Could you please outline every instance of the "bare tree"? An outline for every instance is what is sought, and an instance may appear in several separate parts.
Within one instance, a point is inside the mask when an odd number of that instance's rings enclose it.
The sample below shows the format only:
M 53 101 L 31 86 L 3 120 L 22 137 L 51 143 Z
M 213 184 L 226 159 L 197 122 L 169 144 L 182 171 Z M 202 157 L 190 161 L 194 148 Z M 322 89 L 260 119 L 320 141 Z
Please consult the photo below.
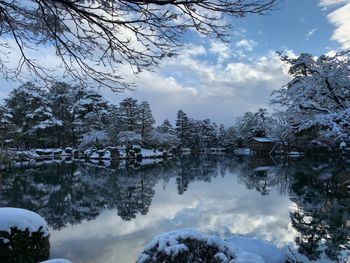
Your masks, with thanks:
M 181 36 L 187 29 L 192 29 L 206 35 L 213 36 L 225 41 L 230 27 L 230 17 L 243 17 L 249 14 L 263 14 L 275 8 L 280 0 L 0 0 L 0 70 L 6 78 L 18 78 L 23 72 L 30 73 L 34 76 L 44 80 L 52 80 L 52 71 L 42 63 L 38 62 L 33 55 L 33 49 L 46 48 L 54 48 L 57 56 L 60 60 L 64 73 L 84 83 L 90 80 L 119 91 L 129 87 L 129 83 L 124 79 L 121 70 L 121 65 L 129 65 L 135 74 L 158 64 L 162 58 L 174 55 L 182 45 Z M 10 66 L 9 55 L 15 53 L 20 56 L 15 66 Z

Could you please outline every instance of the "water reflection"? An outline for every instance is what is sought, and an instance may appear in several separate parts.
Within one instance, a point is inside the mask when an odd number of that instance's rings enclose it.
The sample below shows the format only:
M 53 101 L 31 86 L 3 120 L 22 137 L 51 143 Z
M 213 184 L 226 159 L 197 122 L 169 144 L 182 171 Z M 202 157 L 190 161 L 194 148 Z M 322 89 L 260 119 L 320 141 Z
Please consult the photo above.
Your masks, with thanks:
M 296 245 L 297 251 L 304 256 L 304 260 L 317 260 L 327 257 L 336 262 L 350 247 L 350 200 L 346 185 L 350 178 L 350 164 L 346 160 L 334 158 L 304 159 L 292 162 L 283 160 L 259 159 L 249 158 L 237 159 L 220 156 L 185 156 L 158 164 L 143 166 L 136 169 L 107 169 L 84 163 L 69 163 L 49 164 L 29 169 L 19 169 L 3 175 L 0 205 L 20 207 L 36 211 L 46 219 L 53 230 L 52 238 L 53 256 L 70 258 L 76 262 L 133 262 L 145 243 L 155 235 L 178 227 L 194 227 L 204 232 L 219 234 L 223 237 L 237 233 L 270 240 L 279 246 Z

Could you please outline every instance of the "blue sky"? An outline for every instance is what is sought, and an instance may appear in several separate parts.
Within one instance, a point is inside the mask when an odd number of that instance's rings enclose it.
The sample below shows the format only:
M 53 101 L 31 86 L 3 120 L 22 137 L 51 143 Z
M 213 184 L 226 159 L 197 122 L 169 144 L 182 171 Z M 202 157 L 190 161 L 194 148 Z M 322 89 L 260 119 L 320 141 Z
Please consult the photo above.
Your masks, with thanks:
M 281 7 L 265 16 L 251 15 L 245 18 L 236 19 L 232 21 L 231 41 L 226 45 L 214 39 L 204 38 L 193 32 L 189 32 L 184 36 L 184 40 L 188 45 L 178 57 L 164 60 L 154 72 L 144 72 L 138 78 L 128 77 L 137 84 L 137 91 L 115 94 L 108 90 L 101 90 L 112 102 L 118 103 L 124 98 L 130 96 L 134 97 L 141 101 L 148 99 L 158 124 L 166 118 L 174 120 L 178 109 L 184 110 L 189 116 L 199 119 L 210 118 L 214 121 L 228 125 L 232 124 L 235 118 L 247 111 L 254 111 L 261 107 L 265 107 L 273 111 L 269 104 L 271 91 L 279 88 L 290 80 L 288 73 L 288 67 L 279 61 L 274 51 L 283 51 L 292 56 L 302 53 L 310 53 L 318 55 L 350 48 L 350 0 L 285 0 Z M 9 91 L 18 84 L 1 80 L 0 98 L 4 98 Z

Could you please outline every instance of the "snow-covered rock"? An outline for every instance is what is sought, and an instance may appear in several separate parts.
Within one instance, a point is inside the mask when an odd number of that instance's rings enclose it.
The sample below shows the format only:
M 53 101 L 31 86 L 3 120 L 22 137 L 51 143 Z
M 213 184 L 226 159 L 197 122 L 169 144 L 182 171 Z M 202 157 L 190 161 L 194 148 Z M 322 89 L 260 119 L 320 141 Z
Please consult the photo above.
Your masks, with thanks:
M 0 209 L 0 231 L 4 231 L 10 233 L 12 228 L 16 228 L 19 230 L 23 231 L 27 230 L 31 233 L 36 232 L 42 232 L 44 237 L 49 236 L 49 230 L 48 226 L 46 222 L 42 217 L 35 213 L 31 211 L 23 209 L 17 208 L 4 207 Z
M 141 253 L 138 258 L 137 263 L 166 262 L 178 262 L 187 263 L 194 262 L 195 258 L 199 263 L 201 258 L 205 259 L 209 262 L 236 263 L 284 263 L 286 258 L 282 252 L 271 244 L 266 242 L 244 237 L 232 237 L 225 241 L 216 236 L 203 234 L 193 229 L 181 229 L 162 234 L 155 237 L 152 241 L 147 244 Z

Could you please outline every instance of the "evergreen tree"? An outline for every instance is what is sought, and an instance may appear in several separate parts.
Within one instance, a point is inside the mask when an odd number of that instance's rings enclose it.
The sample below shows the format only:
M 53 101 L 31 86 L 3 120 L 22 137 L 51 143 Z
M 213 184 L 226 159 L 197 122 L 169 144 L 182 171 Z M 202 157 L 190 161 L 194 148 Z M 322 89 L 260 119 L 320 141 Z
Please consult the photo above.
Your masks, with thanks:
M 3 159 L 5 147 L 6 146 L 5 143 L 9 140 L 10 140 L 14 128 L 11 121 L 12 116 L 9 112 L 7 108 L 4 106 L 0 106 L 0 167 L 1 167 Z
M 137 103 L 136 99 L 129 98 L 125 98 L 119 105 L 119 112 L 118 114 L 120 123 L 122 127 L 122 130 L 127 131 L 135 131 L 139 130 L 140 124 L 140 116 L 139 111 L 140 113 L 140 108 Z
M 143 101 L 140 106 L 139 109 L 140 128 L 141 138 L 144 139 L 148 136 L 153 129 L 153 125 L 155 124 L 155 121 L 153 117 L 152 111 L 151 111 L 149 103 L 147 101 Z
M 184 147 L 188 146 L 189 143 L 188 142 L 190 134 L 191 134 L 190 129 L 190 121 L 186 113 L 185 113 L 181 110 L 179 110 L 177 114 L 176 125 L 176 129 L 175 127 L 176 134 L 180 140 L 182 146 Z
M 167 118 L 166 121 L 165 119 L 161 125 L 157 127 L 157 131 L 161 133 L 164 133 L 175 134 L 175 131 L 171 123 Z
M 49 92 L 48 96 L 50 105 L 52 109 L 53 115 L 62 122 L 62 125 L 56 127 L 57 141 L 57 146 L 65 146 L 74 143 L 74 117 L 75 117 L 73 108 L 75 101 L 75 88 L 69 84 L 61 82 L 58 82 L 49 87 Z
M 9 98 L 6 99 L 6 106 L 9 110 L 9 112 L 12 116 L 11 122 L 17 127 L 17 138 L 18 146 L 24 146 L 27 148 L 31 146 L 42 146 L 44 147 L 52 144 L 52 138 L 44 131 L 53 127 L 62 125 L 62 121 L 54 117 L 49 103 L 47 91 L 31 83 L 26 83 L 15 89 L 10 93 Z
M 80 87 L 74 95 L 74 100 L 73 109 L 74 119 L 73 123 L 74 131 L 74 145 L 86 134 L 92 131 L 100 131 L 104 129 L 107 123 L 108 107 L 108 103 L 102 96 L 99 92 L 84 87 Z
M 226 136 L 227 136 L 226 130 L 223 124 L 222 123 L 219 127 L 218 136 L 218 142 L 220 147 L 224 147 L 224 148 L 228 146 L 228 144 L 226 140 Z

